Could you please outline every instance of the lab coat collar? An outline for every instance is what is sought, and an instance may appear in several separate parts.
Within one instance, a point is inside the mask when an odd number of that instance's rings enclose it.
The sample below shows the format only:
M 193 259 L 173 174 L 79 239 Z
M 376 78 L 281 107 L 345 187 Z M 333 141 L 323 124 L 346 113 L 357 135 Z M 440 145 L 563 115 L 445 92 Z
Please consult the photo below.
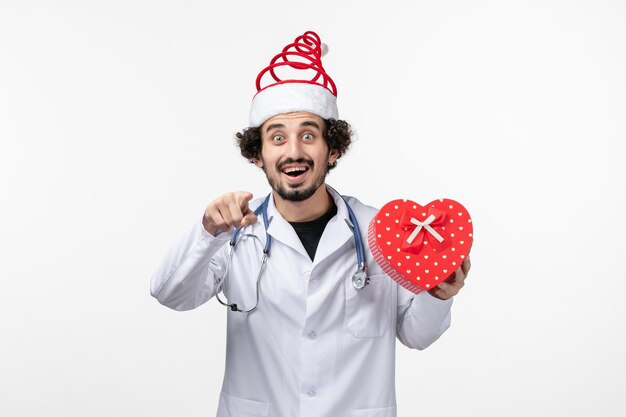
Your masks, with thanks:
M 326 186 L 327 190 L 334 200 L 337 207 L 337 214 L 328 222 L 318 245 L 313 263 L 314 266 L 320 263 L 339 248 L 344 245 L 347 240 L 353 237 L 352 230 L 353 226 L 349 219 L 349 214 L 343 199 L 332 187 Z M 267 232 L 275 239 L 289 246 L 301 254 L 308 259 L 310 259 L 297 234 L 289 222 L 284 219 L 277 209 L 274 202 L 274 196 L 272 191 L 272 196 L 269 200 L 268 209 L 268 219 L 269 225 Z
M 326 187 L 328 191 L 333 198 L 337 207 L 337 214 L 328 223 L 320 240 L 316 253 L 314 261 L 314 267 L 335 252 L 349 240 L 354 239 L 353 234 L 353 226 L 349 218 L 349 213 L 346 204 L 347 204 L 339 193 L 331 187 L 327 185 Z M 356 251 L 354 254 L 354 262 L 356 266 L 357 260 Z

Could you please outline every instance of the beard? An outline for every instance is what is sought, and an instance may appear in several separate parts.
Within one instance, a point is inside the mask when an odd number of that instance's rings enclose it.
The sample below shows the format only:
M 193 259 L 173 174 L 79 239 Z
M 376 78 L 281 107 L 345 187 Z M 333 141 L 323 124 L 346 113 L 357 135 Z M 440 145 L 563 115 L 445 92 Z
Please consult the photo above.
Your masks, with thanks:
M 315 177 L 312 184 L 305 188 L 298 188 L 302 186 L 298 184 L 290 184 L 286 187 L 280 184 L 279 180 L 268 173 L 265 164 L 262 168 L 266 175 L 268 182 L 273 190 L 285 201 L 298 202 L 304 201 L 313 196 L 319 187 L 325 182 L 325 178 L 328 172 L 328 157 L 325 162 L 326 169 Z M 311 173 L 314 169 L 314 164 L 313 160 L 303 158 L 298 160 L 288 159 L 283 161 L 277 165 L 276 170 L 277 176 L 280 177 L 283 165 L 294 163 L 307 164 Z

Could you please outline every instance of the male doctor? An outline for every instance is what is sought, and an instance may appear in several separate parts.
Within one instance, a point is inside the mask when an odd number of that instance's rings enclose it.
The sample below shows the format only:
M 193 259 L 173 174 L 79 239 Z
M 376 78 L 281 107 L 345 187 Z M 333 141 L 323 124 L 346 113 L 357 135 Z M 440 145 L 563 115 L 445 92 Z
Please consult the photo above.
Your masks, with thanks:
M 257 91 L 251 106 L 249 127 L 237 135 L 242 154 L 264 171 L 273 192 L 254 201 L 250 192 L 231 192 L 210 202 L 201 220 L 169 252 L 152 278 L 151 293 L 164 305 L 177 310 L 192 310 L 220 293 L 228 305 L 226 366 L 217 417 L 267 416 L 296 417 L 396 417 L 395 380 L 395 337 L 408 347 L 422 349 L 434 342 L 449 327 L 452 298 L 460 291 L 470 267 L 469 258 L 437 288 L 416 295 L 399 286 L 380 269 L 367 246 L 367 226 L 377 210 L 351 197 L 344 197 L 325 184 L 326 175 L 350 144 L 350 126 L 337 118 L 336 87 L 321 65 L 324 46 L 315 32 L 306 32 L 281 51 L 257 77 Z M 361 288 L 353 284 L 353 275 L 362 268 L 356 256 L 359 243 L 364 246 L 369 283 Z M 240 228 L 233 249 L 229 243 L 236 228 Z M 279 70 L 291 70 L 291 77 L 280 78 Z M 271 77 L 270 84 L 263 86 L 264 77 Z M 364 237 L 361 243 L 354 238 L 357 233 Z M 314 76 L 297 75 L 313 71 Z M 266 251 L 266 263 L 260 263 Z

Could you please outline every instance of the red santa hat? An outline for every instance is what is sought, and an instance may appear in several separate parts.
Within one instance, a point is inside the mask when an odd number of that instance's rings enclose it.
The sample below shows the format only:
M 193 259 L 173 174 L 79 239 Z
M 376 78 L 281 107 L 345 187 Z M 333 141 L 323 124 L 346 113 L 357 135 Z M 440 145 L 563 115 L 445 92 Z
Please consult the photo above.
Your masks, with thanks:
M 284 47 L 282 51 L 271 60 L 269 65 L 258 74 L 256 81 L 257 92 L 252 101 L 250 110 L 249 123 L 250 127 L 259 127 L 268 119 L 278 114 L 293 112 L 309 112 L 326 119 L 330 118 L 337 119 L 338 115 L 337 102 L 337 90 L 334 82 L 323 68 L 321 59 L 326 53 L 328 49 L 315 32 L 309 31 L 297 37 L 294 42 Z

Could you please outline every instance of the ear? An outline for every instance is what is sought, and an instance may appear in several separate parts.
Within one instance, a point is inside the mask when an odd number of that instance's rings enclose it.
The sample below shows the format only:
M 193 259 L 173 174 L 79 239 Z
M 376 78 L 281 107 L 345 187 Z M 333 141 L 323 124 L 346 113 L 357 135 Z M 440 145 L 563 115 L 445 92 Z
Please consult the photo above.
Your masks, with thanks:
M 257 158 L 252 158 L 250 161 L 256 165 L 257 167 L 262 168 L 263 168 L 264 165 L 261 159 Z
M 336 149 L 332 149 L 329 153 L 329 161 L 328 161 L 330 165 L 334 164 L 339 157 L 339 151 Z

